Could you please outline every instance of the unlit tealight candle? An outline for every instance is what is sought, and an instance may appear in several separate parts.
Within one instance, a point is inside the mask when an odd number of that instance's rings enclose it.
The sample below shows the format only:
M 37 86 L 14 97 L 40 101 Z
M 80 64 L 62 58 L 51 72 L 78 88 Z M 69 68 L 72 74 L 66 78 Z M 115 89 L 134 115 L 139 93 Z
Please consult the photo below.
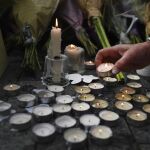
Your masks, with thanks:
M 56 102 L 62 104 L 68 104 L 72 103 L 73 99 L 70 95 L 61 95 L 57 97 L 56 98 Z

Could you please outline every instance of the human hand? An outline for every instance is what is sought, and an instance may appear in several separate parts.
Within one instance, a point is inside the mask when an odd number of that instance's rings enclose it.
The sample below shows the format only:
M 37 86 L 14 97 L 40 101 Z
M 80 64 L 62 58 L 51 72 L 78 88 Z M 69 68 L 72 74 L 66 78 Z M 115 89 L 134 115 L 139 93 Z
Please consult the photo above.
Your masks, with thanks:
M 108 48 L 100 50 L 97 54 L 95 60 L 97 66 L 102 63 L 107 62 L 111 62 L 115 64 L 113 70 L 111 71 L 115 74 L 119 72 L 120 71 L 129 71 L 137 69 L 140 69 L 150 64 L 150 42 L 143 42 L 145 43 L 133 44 L 122 44 L 118 45 Z

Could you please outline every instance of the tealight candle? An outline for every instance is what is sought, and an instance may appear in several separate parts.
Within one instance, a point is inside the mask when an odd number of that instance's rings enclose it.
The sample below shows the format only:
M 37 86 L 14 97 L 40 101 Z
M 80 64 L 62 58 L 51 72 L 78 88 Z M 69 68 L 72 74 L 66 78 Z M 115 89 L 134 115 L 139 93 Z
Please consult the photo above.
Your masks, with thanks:
M 112 69 L 114 66 L 114 64 L 110 63 L 104 63 L 100 64 L 97 68 L 97 72 L 99 77 L 105 77 L 113 75 L 112 74 Z
M 147 114 L 139 110 L 132 110 L 127 113 L 127 118 L 128 122 L 132 124 L 133 125 L 137 126 L 142 125 L 147 121 Z
M 115 104 L 115 108 L 120 115 L 124 115 L 125 114 L 132 109 L 133 109 L 133 105 L 131 103 L 124 101 L 117 101 Z
M 115 86 L 117 82 L 117 79 L 112 77 L 104 77 L 103 80 L 105 82 L 106 86 Z
M 96 68 L 95 62 L 91 61 L 85 61 L 84 64 L 86 69 L 87 69 L 91 70 Z
M 131 101 L 132 99 L 132 97 L 130 95 L 122 93 L 117 93 L 115 96 L 116 99 L 122 101 Z
M 17 95 L 18 94 L 20 89 L 21 89 L 21 86 L 16 84 L 7 84 L 9 85 L 5 85 L 3 88 L 3 90 L 4 90 L 6 94 L 13 95 Z
M 74 118 L 70 116 L 64 115 L 65 116 L 58 117 L 55 121 L 55 123 L 59 131 L 60 132 L 64 130 L 65 129 L 71 128 L 75 126 L 76 124 L 76 119 L 74 119 Z
M 135 92 L 135 89 L 128 87 L 124 87 L 120 89 L 120 92 L 124 93 L 122 94 L 127 94 L 131 95 L 135 94 L 136 90 Z
M 39 92 L 38 95 L 39 98 L 41 103 L 45 104 L 52 103 L 54 99 L 54 93 L 47 90 L 43 90 Z
M 99 145 L 108 144 L 108 143 L 112 137 L 113 135 L 111 128 L 103 125 L 99 125 L 99 126 L 94 127 L 93 126 L 89 132 L 91 137 L 91 141 Z
M 145 104 L 149 102 L 149 98 L 144 95 L 140 94 L 137 94 L 133 96 L 133 101 L 135 105 L 140 107 L 144 105 L 142 104 Z
M 90 105 L 84 102 L 78 103 L 79 102 L 74 102 L 74 104 L 73 102 L 71 106 L 73 110 L 73 111 L 75 114 L 75 115 L 79 116 L 83 114 L 84 113 L 88 112 L 90 108 Z
M 76 45 L 70 44 L 72 45 L 68 45 L 65 49 L 65 53 L 68 58 L 69 61 L 68 65 L 70 69 L 70 70 L 75 71 L 80 71 L 82 69 L 83 71 L 84 65 L 84 49 L 80 47 L 74 46 Z
M 75 92 L 79 94 L 87 94 L 91 92 L 91 89 L 87 86 L 75 86 Z
M 50 85 L 49 87 L 48 85 L 48 90 L 56 94 L 55 95 L 55 96 L 59 96 L 60 95 L 64 92 L 64 88 L 62 86 L 56 85 Z
M 0 101 L 0 115 L 5 116 L 9 115 L 11 111 L 12 105 L 9 103 L 2 101 Z
M 86 141 L 87 137 L 87 135 L 82 129 L 78 128 L 71 128 L 73 129 L 69 129 L 64 132 L 64 139 L 65 139 L 67 143 L 74 144 L 81 144 L 81 143 Z
M 90 88 L 92 93 L 97 95 L 98 94 L 104 89 L 104 85 L 100 83 L 91 83 L 88 85 Z
M 32 94 L 22 94 L 18 96 L 17 97 L 18 102 L 21 107 L 32 107 L 36 102 L 36 96 Z
M 140 79 L 141 78 L 137 75 L 133 74 L 128 74 L 127 77 L 128 80 L 131 81 L 139 81 Z
M 126 84 L 128 85 L 126 86 L 133 88 L 138 92 L 141 90 L 142 86 L 143 85 L 137 82 L 130 82 Z
M 56 102 L 62 104 L 69 104 L 73 102 L 73 98 L 69 95 L 61 95 L 57 97 L 56 98 Z
M 148 92 L 150 91 L 146 92 L 146 96 L 150 99 L 150 92 Z
M 144 112 L 146 112 L 149 118 L 150 116 L 150 104 L 145 104 L 142 108 Z
M 99 113 L 99 117 L 101 118 L 103 122 L 111 126 L 116 125 L 117 124 L 119 119 L 119 115 L 116 113 L 111 111 L 105 110 L 104 110 Z
M 53 107 L 54 114 L 59 116 L 60 115 L 65 115 L 70 113 L 71 111 L 71 106 L 70 105 L 58 104 L 54 104 Z
M 51 107 L 42 105 L 38 105 L 40 106 L 37 106 L 33 108 L 33 112 L 32 112 L 34 117 L 36 121 L 41 122 L 46 122 L 50 121 L 51 117 L 52 119 L 52 114 L 53 112 Z
M 30 114 L 24 113 L 17 113 L 12 116 L 11 117 L 9 121 L 10 125 L 11 123 L 12 128 L 19 130 L 23 130 L 28 129 L 31 125 L 32 116 Z
M 97 115 L 91 114 L 84 114 L 86 115 L 82 115 L 80 118 L 80 123 L 83 127 L 84 125 L 85 130 L 87 130 L 91 127 L 96 126 L 100 124 L 100 120 L 99 117 L 95 116 Z
M 106 109 L 109 105 L 107 101 L 105 100 L 99 99 L 95 99 L 91 104 L 92 108 L 95 113 L 99 113 L 99 111 L 103 110 L 101 109 Z
M 36 124 L 32 129 L 32 132 L 36 141 L 41 142 L 49 142 L 54 139 L 55 133 L 56 130 L 54 126 L 48 123 L 38 123 L 40 124 Z
M 92 94 L 83 94 L 78 97 L 80 101 L 86 102 L 89 103 L 95 100 L 95 96 Z

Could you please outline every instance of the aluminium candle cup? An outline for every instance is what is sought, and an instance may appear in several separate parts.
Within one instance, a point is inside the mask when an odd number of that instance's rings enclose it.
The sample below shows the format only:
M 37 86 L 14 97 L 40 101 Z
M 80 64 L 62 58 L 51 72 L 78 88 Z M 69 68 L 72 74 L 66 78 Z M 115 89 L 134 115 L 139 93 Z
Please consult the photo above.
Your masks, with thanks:
M 48 85 L 48 90 L 54 93 L 55 95 L 55 97 L 62 95 L 64 91 L 64 87 L 63 86 L 55 85 L 50 85 L 49 87 Z
M 89 103 L 89 104 L 93 101 L 95 100 L 95 96 L 92 94 L 83 94 L 78 96 L 79 101 Z
M 25 113 L 17 113 L 13 115 L 10 117 L 10 118 L 9 122 L 12 128 L 20 131 L 25 130 L 31 127 L 32 115 Z
M 38 123 L 40 124 L 36 124 L 32 129 L 32 133 L 35 141 L 38 142 L 43 143 L 47 143 L 52 142 L 55 138 L 56 134 L 56 130 L 54 126 L 48 123 Z
M 127 86 L 132 88 L 136 90 L 136 93 L 140 93 L 142 88 L 142 84 L 137 82 L 131 82 L 127 83 Z
M 131 103 L 124 101 L 118 101 L 116 102 L 115 103 L 115 108 L 116 112 L 120 115 L 126 115 L 127 112 L 133 109 L 133 105 Z
M 10 115 L 12 106 L 11 104 L 3 101 L 0 101 L 0 115 L 5 116 L 6 116 Z
M 70 116 L 66 115 L 62 116 L 61 116 L 55 119 L 55 123 L 57 130 L 57 132 L 61 133 L 65 131 L 67 129 L 75 127 L 77 122 L 76 119 Z
M 136 127 L 140 126 L 144 126 L 146 124 L 147 120 L 147 114 L 142 111 L 138 110 L 132 110 L 128 112 L 127 115 L 127 119 L 128 123 L 134 126 L 138 126 Z
M 96 67 L 96 66 L 95 62 L 91 61 L 85 61 L 84 64 L 86 69 L 90 70 L 94 70 Z
M 31 94 L 22 94 L 18 96 L 17 97 L 18 103 L 20 107 L 31 107 L 35 105 L 37 98 L 35 95 Z
M 112 77 L 105 77 L 103 78 L 104 84 L 105 86 L 109 87 L 113 87 L 117 85 L 117 79 Z
M 96 113 L 96 114 L 100 112 L 102 110 L 108 108 L 109 104 L 106 100 L 100 99 L 95 99 L 92 103 L 91 101 L 91 106 L 92 112 Z
M 59 104 L 71 104 L 73 102 L 73 98 L 69 95 L 61 95 L 57 97 L 56 98 L 56 102 Z
M 64 115 L 70 115 L 71 113 L 71 106 L 70 105 L 60 104 L 54 104 L 53 107 L 54 116 L 57 117 Z
M 53 103 L 54 102 L 54 98 L 55 94 L 54 93 L 47 90 L 43 90 L 38 93 L 39 100 L 42 104 L 46 104 Z
M 11 96 L 15 96 L 19 94 L 21 89 L 21 86 L 17 84 L 8 84 L 4 86 L 3 89 L 5 94 Z
M 124 86 L 126 87 L 121 88 L 120 91 L 121 93 L 126 94 L 132 95 L 136 93 L 136 90 L 130 87 Z
M 99 65 L 96 70 L 97 70 L 97 73 L 99 77 L 105 77 L 112 76 L 112 69 L 114 66 L 114 64 L 110 63 L 103 63 Z
M 99 116 L 103 123 L 109 126 L 116 126 L 118 123 L 120 118 L 118 114 L 112 111 L 106 110 L 102 110 L 99 114 Z
M 142 108 L 142 110 L 146 113 L 147 113 L 148 118 L 150 118 L 150 104 L 145 104 Z
M 110 127 L 102 125 L 97 125 L 99 126 L 92 127 L 89 132 L 89 134 L 91 142 L 92 143 L 99 145 L 105 145 L 110 143 L 113 135 L 113 133 Z
M 84 114 L 89 113 L 90 109 L 90 105 L 88 103 L 82 102 L 73 102 L 71 106 L 72 107 L 72 111 L 74 115 L 75 117 L 76 115 L 76 119 L 77 118 Z
M 91 127 L 96 126 L 100 124 L 100 118 L 93 114 L 86 114 L 82 115 L 79 119 L 81 126 L 81 128 L 82 126 L 87 133 L 89 131 Z
M 118 93 L 115 95 L 115 99 L 121 101 L 131 101 L 132 100 L 132 96 L 127 94 L 121 93 L 122 92 Z
M 35 120 L 35 121 L 40 122 L 48 122 L 52 119 L 53 113 L 52 108 L 48 106 L 38 105 L 40 106 L 35 106 L 33 109 L 32 113 Z
M 80 149 L 84 149 L 86 147 L 87 141 L 87 135 L 84 130 L 83 130 L 79 128 L 72 128 L 67 130 L 63 133 L 65 134 L 63 135 L 66 142 L 66 145 L 69 146 L 67 147 L 75 150 Z
M 138 75 L 134 74 L 128 74 L 127 77 L 127 81 L 130 82 L 139 82 L 140 81 L 140 77 Z
M 143 105 L 149 103 L 149 98 L 147 96 L 140 94 L 135 94 L 137 95 L 133 95 L 132 100 L 133 98 L 133 104 L 137 107 L 141 108 Z
M 95 95 L 97 95 L 101 93 L 102 91 L 103 93 L 104 85 L 100 83 L 91 83 L 88 85 L 91 90 L 91 93 Z

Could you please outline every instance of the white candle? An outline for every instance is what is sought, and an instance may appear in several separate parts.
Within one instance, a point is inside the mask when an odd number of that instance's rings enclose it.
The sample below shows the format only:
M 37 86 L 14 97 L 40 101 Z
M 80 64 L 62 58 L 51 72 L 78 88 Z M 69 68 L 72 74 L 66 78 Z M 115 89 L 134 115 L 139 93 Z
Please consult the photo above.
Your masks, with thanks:
M 98 76 L 102 77 L 111 76 L 112 75 L 112 71 L 111 73 L 113 66 L 114 68 L 114 64 L 110 63 L 104 63 L 100 64 L 97 68 L 97 70 Z
M 97 115 L 91 114 L 84 114 L 86 115 L 82 115 L 80 118 L 80 123 L 85 127 L 89 127 L 96 126 L 100 124 L 100 120 L 99 117 L 95 116 Z
M 16 84 L 7 84 L 9 85 L 5 85 L 3 89 L 10 92 L 13 91 L 15 91 L 21 88 L 21 86 Z
M 119 115 L 116 113 L 111 111 L 105 110 L 101 111 L 99 114 L 100 118 L 106 121 L 115 121 L 119 119 Z
M 130 95 L 122 93 L 117 93 L 115 96 L 116 99 L 122 101 L 131 101 L 132 99 L 132 97 Z
M 79 71 L 80 69 L 83 65 L 83 61 L 84 61 L 82 57 L 84 57 L 84 52 L 83 48 L 78 47 L 72 44 L 70 45 L 68 45 L 65 49 L 65 53 L 68 57 L 69 60 L 69 64 L 68 64 L 70 68 L 74 71 Z
M 48 85 L 48 90 L 55 93 L 56 95 L 56 96 L 61 94 L 64 90 L 63 86 L 55 85 L 50 85 L 49 87 Z
M 91 61 L 85 61 L 84 64 L 85 64 L 85 68 L 88 69 L 95 69 L 96 65 L 95 66 L 95 62 Z
M 73 129 L 69 129 L 64 132 L 64 138 L 67 142 L 72 143 L 80 143 L 86 140 L 87 136 L 87 135 L 84 131 L 79 128 L 71 128 Z
M 137 94 L 133 96 L 133 101 L 140 103 L 148 103 L 149 102 L 149 98 L 146 96 L 141 94 Z
M 68 104 L 72 103 L 73 99 L 70 95 L 61 95 L 57 97 L 56 98 L 56 102 L 62 104 Z
M 77 86 L 76 85 L 75 90 L 78 94 L 86 94 L 91 92 L 91 89 L 87 86 Z
M 100 125 L 95 127 L 94 127 L 90 130 L 90 134 L 95 138 L 105 140 L 111 138 L 113 134 L 111 128 L 110 128 L 106 126 Z
M 109 104 L 108 103 L 106 100 L 99 99 L 95 99 L 92 103 L 92 107 L 98 109 L 102 109 L 107 108 Z
M 149 114 L 150 114 L 150 104 L 145 104 L 142 109 L 145 110 L 143 111 Z
M 121 91 L 122 93 L 131 95 L 135 94 L 136 91 L 134 91 L 136 90 L 130 87 L 124 87 L 120 89 L 120 93 Z
M 9 114 L 11 110 L 12 105 L 9 103 L 2 101 L 0 101 L 0 115 L 9 115 Z
M 136 82 L 129 82 L 131 83 L 127 83 L 127 87 L 128 86 L 132 88 L 138 89 L 142 87 L 142 85 L 140 83 Z
M 104 88 L 104 85 L 100 83 L 90 83 L 88 86 L 93 90 L 99 90 Z
M 53 106 L 53 111 L 57 113 L 64 114 L 62 113 L 67 113 L 71 111 L 71 106 L 69 105 L 60 104 L 56 104 L 54 105 Z
M 136 81 L 140 80 L 140 77 L 137 75 L 132 74 L 128 74 L 127 77 L 129 80 L 133 80 Z
M 113 83 L 117 82 L 117 79 L 116 78 L 108 77 L 104 77 L 103 79 L 104 81 L 109 83 Z
M 73 117 L 65 115 L 63 116 L 62 116 L 56 119 L 55 122 L 56 125 L 61 128 L 70 128 L 74 126 L 75 126 L 76 122 L 76 121 Z
M 61 52 L 61 28 L 58 28 L 58 21 L 56 18 L 56 23 L 55 27 L 52 27 L 51 34 L 51 39 L 48 51 L 48 56 L 49 58 L 53 58 L 57 56 L 60 56 Z
M 17 98 L 19 102 L 20 106 L 25 107 L 30 107 L 34 105 L 36 101 L 36 96 L 32 94 L 22 94 L 18 96 L 17 97 Z
M 79 100 L 86 102 L 91 102 L 95 100 L 95 96 L 92 94 L 83 94 L 79 96 Z
M 90 105 L 84 102 L 78 103 L 79 102 L 74 102 L 71 106 L 73 110 L 83 112 L 81 111 L 86 111 L 90 109 Z
M 115 104 L 115 107 L 120 110 L 127 111 L 131 110 L 133 107 L 133 105 L 131 103 L 127 102 L 123 101 L 125 102 L 119 101 L 118 100 Z
M 147 92 L 146 95 L 150 100 L 150 92 Z
M 48 137 L 54 134 L 56 129 L 55 128 L 54 126 L 48 123 L 42 123 L 35 125 L 32 130 L 32 132 L 36 135 L 34 136 L 40 137 L 44 137 L 42 138 L 47 137 Z
M 145 121 L 147 118 L 147 114 L 141 111 L 137 110 L 132 110 L 127 113 L 127 117 L 128 117 L 132 120 L 141 122 L 139 121 Z

